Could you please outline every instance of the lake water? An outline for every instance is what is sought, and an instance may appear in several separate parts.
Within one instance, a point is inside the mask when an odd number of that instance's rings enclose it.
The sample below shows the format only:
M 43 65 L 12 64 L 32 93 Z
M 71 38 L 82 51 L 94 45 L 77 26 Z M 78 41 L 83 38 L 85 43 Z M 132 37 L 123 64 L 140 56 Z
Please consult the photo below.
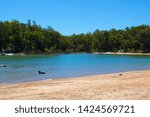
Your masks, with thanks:
M 139 70 L 150 70 L 150 56 L 144 56 L 114 55 L 107 55 L 93 54 L 89 54 L 83 53 L 85 54 L 64 54 L 44 55 L 34 55 L 14 56 L 0 56 L 0 64 L 6 64 L 6 67 L 0 67 L 0 83 L 11 83 L 24 82 L 40 80 L 49 79 L 53 79 L 83 76 L 110 73 L 126 71 Z M 46 74 L 44 75 L 39 75 L 38 72 L 40 70 L 46 72 Z

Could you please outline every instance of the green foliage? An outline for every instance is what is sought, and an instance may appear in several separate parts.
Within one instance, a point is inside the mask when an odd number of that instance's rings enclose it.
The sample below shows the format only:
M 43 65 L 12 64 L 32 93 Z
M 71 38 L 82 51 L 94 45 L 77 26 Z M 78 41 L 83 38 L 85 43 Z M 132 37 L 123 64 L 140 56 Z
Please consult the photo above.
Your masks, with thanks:
M 101 31 L 97 29 L 97 30 L 92 33 L 83 34 L 77 34 L 79 35 L 74 34 L 70 36 L 64 36 L 50 27 L 44 28 L 43 28 L 34 21 L 33 20 L 32 24 L 30 20 L 28 20 L 27 24 L 21 23 L 16 20 L 10 21 L 12 22 L 6 21 L 0 22 L 0 51 L 13 52 L 17 53 L 22 52 L 33 53 L 46 52 L 50 53 L 55 52 L 105 52 L 109 51 L 114 52 L 121 51 L 119 50 L 126 52 L 143 52 L 147 53 L 150 52 L 150 26 L 145 25 L 141 25 L 136 27 L 128 27 L 123 30 L 118 30 L 114 29 L 107 31 Z

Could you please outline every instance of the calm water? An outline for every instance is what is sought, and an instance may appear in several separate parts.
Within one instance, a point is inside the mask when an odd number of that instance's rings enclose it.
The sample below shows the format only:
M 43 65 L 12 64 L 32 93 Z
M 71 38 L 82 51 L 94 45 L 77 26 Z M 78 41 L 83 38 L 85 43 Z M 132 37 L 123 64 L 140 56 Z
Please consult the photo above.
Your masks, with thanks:
M 53 55 L 36 55 L 16 56 L 0 56 L 0 64 L 5 64 L 8 66 L 4 68 L 0 67 L 0 83 L 9 83 L 24 82 L 40 80 L 47 79 L 52 78 L 50 79 L 61 78 L 73 77 L 91 75 L 117 72 L 123 71 L 138 70 L 145 70 L 150 69 L 150 56 L 137 56 L 117 55 L 105 55 L 85 54 L 57 54 Z M 40 70 L 46 72 L 46 75 L 39 75 L 38 72 Z

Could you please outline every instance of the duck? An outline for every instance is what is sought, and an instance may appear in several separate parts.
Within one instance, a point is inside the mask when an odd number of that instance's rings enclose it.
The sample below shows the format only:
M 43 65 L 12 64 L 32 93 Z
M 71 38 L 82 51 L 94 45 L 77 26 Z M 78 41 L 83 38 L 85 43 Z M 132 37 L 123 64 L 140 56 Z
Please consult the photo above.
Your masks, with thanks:
M 0 64 L 0 67 L 6 67 L 6 65 L 2 64 Z
M 37 72 L 40 74 L 47 74 L 45 72 L 39 71 Z

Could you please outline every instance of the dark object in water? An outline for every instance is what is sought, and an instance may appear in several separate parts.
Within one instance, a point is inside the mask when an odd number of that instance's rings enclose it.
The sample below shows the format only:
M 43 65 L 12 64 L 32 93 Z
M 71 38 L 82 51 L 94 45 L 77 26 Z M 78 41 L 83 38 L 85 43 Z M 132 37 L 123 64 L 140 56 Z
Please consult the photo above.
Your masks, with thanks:
M 39 74 L 47 74 L 44 72 L 38 71 Z
M 6 65 L 1 64 L 0 67 L 6 67 Z

